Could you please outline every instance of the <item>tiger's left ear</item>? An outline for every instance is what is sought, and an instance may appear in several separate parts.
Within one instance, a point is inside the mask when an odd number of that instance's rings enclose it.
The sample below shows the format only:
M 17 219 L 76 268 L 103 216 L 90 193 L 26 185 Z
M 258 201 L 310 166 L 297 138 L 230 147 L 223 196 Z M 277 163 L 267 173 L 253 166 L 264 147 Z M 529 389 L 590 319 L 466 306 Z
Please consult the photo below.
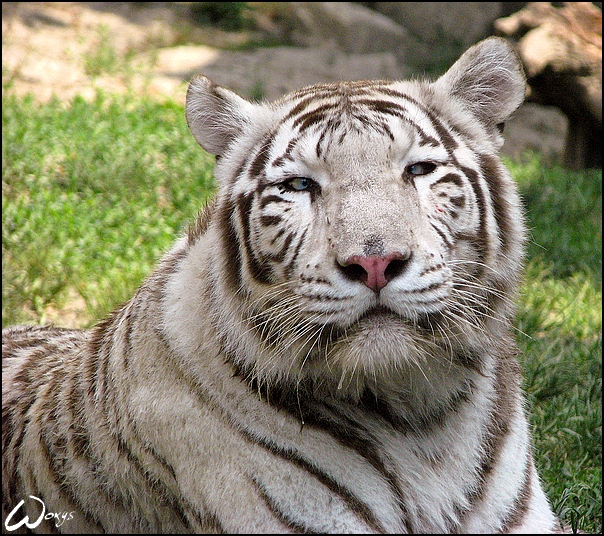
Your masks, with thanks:
M 187 90 L 185 112 L 187 123 L 196 141 L 209 153 L 219 156 L 223 155 L 231 143 L 242 131 L 244 126 L 251 122 L 255 109 L 255 105 L 247 101 L 233 92 L 214 83 L 205 76 L 199 75 L 192 79 Z
M 434 90 L 457 97 L 479 120 L 488 125 L 498 125 L 506 121 L 523 102 L 526 91 L 526 81 L 521 61 L 512 46 L 504 39 L 497 37 L 490 37 L 469 48 L 450 69 L 433 84 Z

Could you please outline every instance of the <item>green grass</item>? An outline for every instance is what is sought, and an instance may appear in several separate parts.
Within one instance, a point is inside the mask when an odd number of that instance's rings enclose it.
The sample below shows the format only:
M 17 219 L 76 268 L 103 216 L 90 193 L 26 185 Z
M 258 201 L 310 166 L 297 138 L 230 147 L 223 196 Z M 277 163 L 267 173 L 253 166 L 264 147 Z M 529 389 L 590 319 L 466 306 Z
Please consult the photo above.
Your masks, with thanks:
M 2 326 L 23 322 L 91 325 L 128 298 L 213 192 L 212 159 L 199 148 L 187 130 L 181 105 L 162 104 L 130 96 L 99 96 L 92 103 L 77 98 L 67 105 L 54 101 L 42 106 L 27 98 L 15 98 L 9 90 L 3 95 Z M 545 167 L 537 156 L 520 163 L 509 162 L 525 201 L 531 231 L 525 280 L 520 298 L 517 327 L 526 379 L 524 384 L 534 429 L 538 468 L 556 511 L 572 525 L 588 532 L 601 532 L 601 171 L 570 172 L 557 166 Z
M 211 157 L 202 151 L 188 132 L 181 107 L 128 97 L 107 97 L 100 95 L 91 104 L 78 97 L 67 106 L 56 101 L 40 106 L 29 99 L 20 100 L 10 95 L 3 98 L 2 269 L 2 305 L 3 325 L 21 322 L 44 322 L 48 312 L 86 302 L 78 325 L 89 326 L 122 301 L 126 300 L 189 221 L 212 191 Z
M 525 384 L 534 428 L 537 465 L 556 512 L 572 526 L 589 532 L 600 533 L 602 525 L 601 498 L 602 460 L 602 259 L 601 213 L 602 209 L 602 172 L 594 170 L 571 172 L 558 166 L 544 168 L 537 157 L 520 164 L 508 164 L 520 186 L 527 210 L 528 222 L 531 231 L 525 282 L 519 305 L 517 327 L 523 334 L 517 338 L 524 354 Z

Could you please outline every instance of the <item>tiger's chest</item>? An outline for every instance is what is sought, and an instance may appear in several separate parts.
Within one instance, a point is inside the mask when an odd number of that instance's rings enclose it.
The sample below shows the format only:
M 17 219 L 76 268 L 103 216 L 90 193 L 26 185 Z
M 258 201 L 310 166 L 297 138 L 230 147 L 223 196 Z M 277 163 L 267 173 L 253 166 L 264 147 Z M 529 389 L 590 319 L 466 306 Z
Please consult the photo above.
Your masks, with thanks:
M 225 523 L 224 528 L 234 533 L 264 532 L 381 533 L 453 532 L 458 530 L 472 506 L 480 479 L 477 469 L 485 460 L 485 453 L 481 446 L 490 425 L 488 414 L 493 402 L 489 399 L 471 398 L 466 384 L 451 395 L 443 406 L 412 417 L 371 395 L 354 403 L 308 397 L 294 391 L 269 401 L 239 376 L 226 375 L 226 364 L 221 372 L 208 370 L 203 375 L 208 385 L 200 385 L 207 408 L 200 404 L 196 412 L 187 410 L 186 435 L 167 444 L 163 433 L 153 440 L 157 445 L 164 445 L 183 495 L 192 499 L 202 493 L 204 508 L 214 513 Z M 162 416 L 167 424 L 183 416 L 176 402 L 166 402 L 162 407 L 173 407 L 176 414 Z M 179 395 L 171 393 L 174 401 L 192 396 L 183 392 Z M 158 423 L 158 416 L 149 414 L 149 422 Z M 214 389 L 219 381 L 220 393 Z

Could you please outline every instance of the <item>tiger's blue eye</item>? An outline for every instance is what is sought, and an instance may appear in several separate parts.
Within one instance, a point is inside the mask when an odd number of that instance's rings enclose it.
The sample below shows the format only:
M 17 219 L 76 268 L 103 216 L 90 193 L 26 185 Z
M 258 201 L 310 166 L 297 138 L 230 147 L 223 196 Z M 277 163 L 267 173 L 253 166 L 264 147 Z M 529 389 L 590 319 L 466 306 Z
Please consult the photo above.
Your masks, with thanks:
M 311 186 L 313 182 L 312 180 L 304 177 L 297 177 L 291 179 L 286 182 L 287 186 L 292 189 L 297 191 L 301 191 L 308 190 Z
M 434 171 L 437 167 L 435 163 L 429 162 L 418 162 L 407 166 L 405 170 L 407 174 L 414 176 L 419 176 L 426 175 Z

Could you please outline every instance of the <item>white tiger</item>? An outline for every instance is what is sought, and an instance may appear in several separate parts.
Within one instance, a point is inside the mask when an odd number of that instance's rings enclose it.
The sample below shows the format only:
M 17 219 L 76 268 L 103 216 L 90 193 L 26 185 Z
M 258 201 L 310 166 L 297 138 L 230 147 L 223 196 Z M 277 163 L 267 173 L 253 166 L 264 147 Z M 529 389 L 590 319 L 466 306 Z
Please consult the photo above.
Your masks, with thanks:
M 502 143 L 501 126 L 524 100 L 525 81 L 518 58 L 504 39 L 490 38 L 471 48 L 437 81 L 360 81 L 318 85 L 301 89 L 273 103 L 251 103 L 200 75 L 190 82 L 185 113 L 195 140 L 217 158 L 218 196 L 130 300 L 90 332 L 43 327 L 15 327 L 3 331 L 3 529 L 76 532 L 371 533 L 546 533 L 559 527 L 535 471 L 511 324 L 525 238 L 523 218 L 516 188 L 496 154 Z

